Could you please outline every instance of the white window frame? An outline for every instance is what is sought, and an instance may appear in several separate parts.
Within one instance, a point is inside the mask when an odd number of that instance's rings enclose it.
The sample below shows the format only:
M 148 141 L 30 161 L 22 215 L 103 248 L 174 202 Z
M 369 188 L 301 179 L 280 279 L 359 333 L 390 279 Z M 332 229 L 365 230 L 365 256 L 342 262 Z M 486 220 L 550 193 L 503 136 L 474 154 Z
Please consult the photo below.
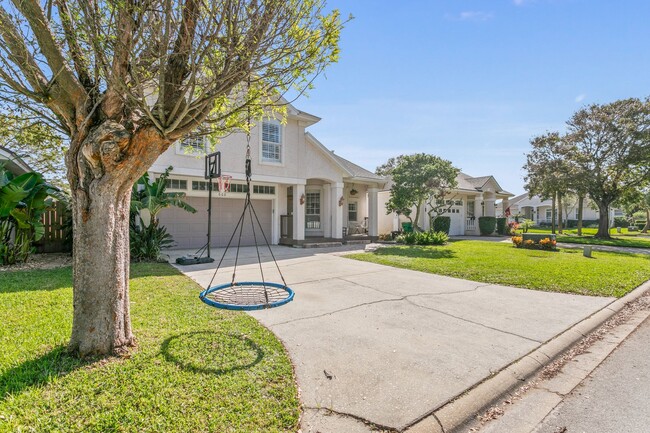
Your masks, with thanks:
M 206 136 L 190 137 L 192 136 L 176 141 L 176 154 L 188 156 L 196 157 L 196 155 L 200 155 L 206 152 L 207 143 Z M 187 139 L 197 140 L 201 140 L 203 145 L 201 150 L 197 147 L 193 146 L 187 146 L 183 144 Z M 184 149 L 192 149 L 188 151 Z
M 273 119 L 265 119 L 260 126 L 259 141 L 259 158 L 260 164 L 269 165 L 284 166 L 284 128 L 280 121 Z M 272 124 L 278 126 L 279 134 L 279 142 L 275 143 L 271 141 L 264 141 L 264 124 Z M 264 157 L 264 147 L 267 143 L 271 145 L 278 146 L 278 150 L 279 160 Z
M 305 208 L 305 230 L 310 231 L 323 231 L 323 215 L 322 217 L 323 209 L 323 205 L 322 201 L 323 195 L 321 189 L 312 189 L 304 191 L 306 195 Z M 309 196 L 313 194 L 318 194 L 318 214 L 312 214 L 308 213 L 308 206 Z M 318 227 L 309 227 L 310 223 L 310 217 L 315 217 L 318 216 Z
M 358 201 L 349 201 L 348 204 L 348 221 L 351 222 L 358 222 L 359 220 L 359 208 Z M 354 208 L 355 219 L 350 219 L 350 206 L 354 204 L 355 210 Z

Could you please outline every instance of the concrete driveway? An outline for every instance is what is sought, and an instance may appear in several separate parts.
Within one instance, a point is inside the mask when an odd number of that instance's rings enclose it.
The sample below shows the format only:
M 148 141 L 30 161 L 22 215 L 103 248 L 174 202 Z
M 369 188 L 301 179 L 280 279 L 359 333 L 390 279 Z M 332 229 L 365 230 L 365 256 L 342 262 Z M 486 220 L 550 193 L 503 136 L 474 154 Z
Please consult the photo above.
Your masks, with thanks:
M 403 430 L 486 378 L 527 354 L 573 325 L 609 304 L 614 299 L 541 292 L 480 283 L 351 260 L 341 256 L 348 251 L 361 249 L 352 246 L 335 249 L 295 249 L 284 247 L 273 248 L 287 282 L 296 292 L 295 301 L 280 308 L 250 313 L 283 341 L 294 363 L 305 411 L 302 421 L 302 432 L 341 433 L 369 432 L 370 427 Z M 240 251 L 242 263 L 237 272 L 239 281 L 259 279 L 256 251 L 250 247 Z M 211 280 L 217 262 L 213 264 L 178 267 L 204 287 Z M 263 255 L 263 268 L 269 281 L 278 280 L 268 253 Z M 214 284 L 231 281 L 232 267 L 228 267 L 215 278 Z M 224 265 L 232 266 L 234 260 L 228 259 Z M 220 257 L 221 249 L 212 256 Z

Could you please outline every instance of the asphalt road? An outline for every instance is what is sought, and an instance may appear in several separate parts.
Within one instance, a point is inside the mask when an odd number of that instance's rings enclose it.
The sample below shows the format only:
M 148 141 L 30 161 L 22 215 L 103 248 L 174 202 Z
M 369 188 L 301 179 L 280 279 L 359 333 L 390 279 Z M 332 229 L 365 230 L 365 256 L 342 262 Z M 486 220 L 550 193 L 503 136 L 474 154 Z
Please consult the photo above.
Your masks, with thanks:
M 650 431 L 650 318 L 648 318 L 595 370 L 542 421 L 532 432 L 537 433 L 613 433 L 617 432 L 634 433 L 646 433 Z

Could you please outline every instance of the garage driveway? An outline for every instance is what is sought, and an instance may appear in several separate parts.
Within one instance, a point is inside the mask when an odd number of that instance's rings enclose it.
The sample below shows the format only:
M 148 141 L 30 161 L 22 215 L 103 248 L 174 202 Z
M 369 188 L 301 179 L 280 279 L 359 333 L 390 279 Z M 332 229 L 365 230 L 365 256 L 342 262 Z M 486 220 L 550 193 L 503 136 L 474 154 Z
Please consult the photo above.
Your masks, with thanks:
M 527 354 L 573 325 L 609 304 L 614 299 L 541 292 L 480 283 L 351 260 L 341 256 L 346 252 L 360 248 L 352 246 L 336 249 L 320 249 L 316 250 L 273 247 L 288 284 L 296 293 L 294 301 L 280 308 L 250 313 L 283 341 L 294 363 L 305 411 L 302 423 L 302 432 L 349 433 L 371 431 L 364 421 L 376 426 L 402 430 L 486 378 Z M 258 280 L 259 272 L 254 248 L 243 248 L 241 254 L 245 264 L 237 272 L 240 280 Z M 203 286 L 209 282 L 217 263 L 178 268 Z M 215 279 L 215 284 L 231 280 L 232 268 L 228 268 Z M 273 265 L 266 253 L 263 266 L 266 274 L 272 273 Z M 266 280 L 277 280 L 276 273 Z M 220 250 L 212 256 L 220 257 Z M 342 416 L 328 416 L 333 412 Z

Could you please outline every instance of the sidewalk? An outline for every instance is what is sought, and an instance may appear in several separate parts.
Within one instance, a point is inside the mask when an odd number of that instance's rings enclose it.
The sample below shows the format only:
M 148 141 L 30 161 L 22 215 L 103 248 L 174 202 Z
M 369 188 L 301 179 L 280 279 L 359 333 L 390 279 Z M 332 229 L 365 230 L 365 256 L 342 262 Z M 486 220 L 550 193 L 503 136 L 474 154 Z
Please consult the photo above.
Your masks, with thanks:
M 373 431 L 395 431 L 411 433 L 453 431 L 509 390 L 515 387 L 616 311 L 620 302 L 613 299 L 536 291 L 474 282 L 347 259 L 339 256 L 345 249 L 313 251 L 274 247 L 274 252 L 287 282 L 296 292 L 295 301 L 280 308 L 250 313 L 282 340 L 293 361 L 304 410 L 301 426 L 303 433 L 367 433 Z M 255 249 L 241 249 L 245 264 L 238 269 L 238 278 L 255 281 L 257 269 Z M 203 286 L 210 282 L 215 264 L 179 268 Z M 233 268 L 227 268 L 214 280 L 215 284 L 231 279 Z M 271 275 L 273 264 L 266 253 L 263 257 L 264 274 Z

